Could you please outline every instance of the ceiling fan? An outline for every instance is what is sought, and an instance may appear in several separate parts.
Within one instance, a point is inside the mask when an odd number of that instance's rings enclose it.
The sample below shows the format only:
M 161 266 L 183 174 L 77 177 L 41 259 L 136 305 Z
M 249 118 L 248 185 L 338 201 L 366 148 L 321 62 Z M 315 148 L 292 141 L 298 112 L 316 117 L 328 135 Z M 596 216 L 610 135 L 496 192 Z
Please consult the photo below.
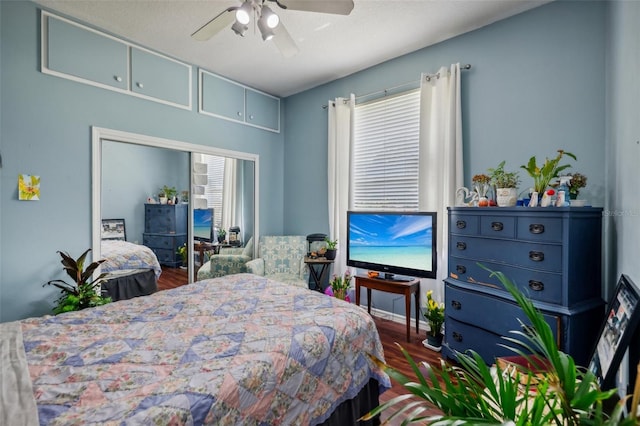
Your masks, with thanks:
M 263 40 L 272 40 L 285 58 L 293 56 L 299 51 L 296 44 L 282 23 L 279 17 L 266 3 L 270 1 L 283 9 L 346 15 L 350 14 L 354 6 L 353 0 L 244 0 L 241 5 L 227 8 L 193 33 L 191 37 L 197 40 L 206 41 L 230 25 L 232 30 L 238 35 L 243 36 L 248 29 L 252 18 L 254 18 L 261 33 Z

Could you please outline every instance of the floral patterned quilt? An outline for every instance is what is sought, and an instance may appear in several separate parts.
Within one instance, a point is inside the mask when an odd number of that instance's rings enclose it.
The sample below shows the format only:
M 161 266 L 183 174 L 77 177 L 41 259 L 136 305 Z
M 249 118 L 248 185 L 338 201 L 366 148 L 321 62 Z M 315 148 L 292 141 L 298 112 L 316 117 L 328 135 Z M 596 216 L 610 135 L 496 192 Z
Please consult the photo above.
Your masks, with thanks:
M 103 240 L 101 243 L 101 258 L 108 260 L 101 265 L 101 272 L 112 272 L 127 270 L 125 271 L 144 269 L 153 269 L 155 273 L 156 279 L 158 279 L 162 271 L 158 260 L 155 254 L 149 247 L 124 241 L 116 240 Z
M 374 323 L 365 310 L 335 298 L 249 274 L 240 274 L 203 281 L 174 289 L 78 312 L 21 321 L 23 341 L 40 423 L 56 425 L 90 424 L 123 425 L 127 424 L 292 425 L 318 424 L 326 419 L 341 402 L 354 397 L 373 377 L 379 381 L 381 392 L 390 387 L 389 377 L 370 362 L 368 354 L 384 359 L 381 343 Z

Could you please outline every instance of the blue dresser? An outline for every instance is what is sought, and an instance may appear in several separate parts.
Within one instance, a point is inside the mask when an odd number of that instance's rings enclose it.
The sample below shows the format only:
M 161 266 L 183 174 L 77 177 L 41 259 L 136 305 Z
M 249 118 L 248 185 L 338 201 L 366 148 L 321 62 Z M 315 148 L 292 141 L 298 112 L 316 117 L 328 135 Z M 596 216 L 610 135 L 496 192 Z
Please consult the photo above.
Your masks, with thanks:
M 143 234 L 143 244 L 153 250 L 157 257 L 160 264 L 165 266 L 176 267 L 180 266 L 182 263 L 177 253 L 177 248 L 181 246 L 187 242 L 187 222 L 188 204 L 179 204 L 175 205 L 161 204 L 145 204 L 145 231 Z
M 587 365 L 604 314 L 604 303 L 601 297 L 601 252 L 602 208 L 531 208 L 523 207 L 501 208 L 449 207 L 448 277 L 445 281 L 445 342 L 449 347 L 443 347 L 443 356 L 455 359 L 454 350 L 461 352 L 471 349 L 479 353 L 487 363 L 493 363 L 494 357 L 516 355 L 511 351 L 497 345 L 506 342 L 500 336 L 518 337 L 509 332 L 521 328 L 519 321 L 528 322 L 522 311 L 497 279 L 490 276 L 478 263 L 494 270 L 503 272 L 539 309 L 556 337 L 560 350 L 572 355 L 578 364 Z

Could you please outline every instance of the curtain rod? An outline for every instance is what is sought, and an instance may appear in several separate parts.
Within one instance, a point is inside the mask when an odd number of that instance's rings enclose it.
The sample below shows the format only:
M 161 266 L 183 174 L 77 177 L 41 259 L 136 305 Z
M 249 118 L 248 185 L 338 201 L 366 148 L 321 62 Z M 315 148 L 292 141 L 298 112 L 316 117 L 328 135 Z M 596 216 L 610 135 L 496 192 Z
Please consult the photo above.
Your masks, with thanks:
M 389 91 L 397 89 L 406 86 L 418 83 L 420 83 L 420 80 L 415 80 L 407 82 L 392 87 L 377 91 L 361 95 L 355 97 L 356 100 L 364 97 L 368 97 L 376 94 L 385 93 L 385 94 Z M 460 65 L 460 70 L 468 70 L 472 68 L 471 64 Z M 432 78 L 438 76 L 438 72 L 434 74 L 427 74 L 427 76 Z M 322 105 L 322 108 L 325 109 L 329 106 L 327 105 Z M 344 99 L 343 103 L 347 103 L 349 101 Z

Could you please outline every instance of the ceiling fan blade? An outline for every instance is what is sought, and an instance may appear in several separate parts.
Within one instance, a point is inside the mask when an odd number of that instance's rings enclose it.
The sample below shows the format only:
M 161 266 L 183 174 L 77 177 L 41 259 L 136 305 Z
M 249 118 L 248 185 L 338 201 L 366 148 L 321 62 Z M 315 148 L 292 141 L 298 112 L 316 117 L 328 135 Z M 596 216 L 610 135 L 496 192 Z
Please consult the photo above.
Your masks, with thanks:
M 193 33 L 191 37 L 200 41 L 206 41 L 231 24 L 235 19 L 235 14 L 233 13 L 238 7 L 229 7 Z
M 291 36 L 282 23 L 280 23 L 274 30 L 274 36 L 272 40 L 281 53 L 283 57 L 288 58 L 295 56 L 298 52 L 298 48 L 296 44 Z
M 345 15 L 349 15 L 354 8 L 354 4 L 353 0 L 271 0 L 276 2 L 280 7 L 286 9 L 304 11 L 325 13 Z

